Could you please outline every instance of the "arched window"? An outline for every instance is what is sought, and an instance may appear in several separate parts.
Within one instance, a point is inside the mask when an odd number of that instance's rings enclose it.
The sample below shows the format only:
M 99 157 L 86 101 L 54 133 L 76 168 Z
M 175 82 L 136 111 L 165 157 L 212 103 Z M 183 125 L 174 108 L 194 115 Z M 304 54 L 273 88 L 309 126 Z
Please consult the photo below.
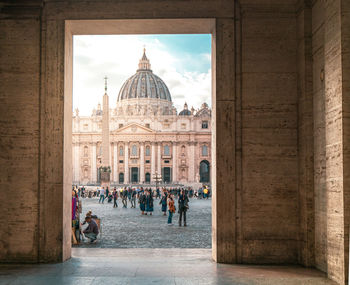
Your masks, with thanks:
M 84 149 L 84 157 L 87 157 L 88 155 L 88 146 L 85 146 Z
M 181 151 L 184 155 L 185 151 L 185 147 L 186 146 L 182 145 L 181 150 Z
M 119 173 L 119 184 L 123 184 L 124 182 L 124 173 Z
M 120 156 L 124 155 L 123 149 L 122 145 L 119 149 L 119 154 Z
M 208 146 L 204 145 L 202 147 L 202 156 L 208 156 Z
M 150 156 L 150 147 L 148 146 L 146 146 L 146 156 Z
M 133 145 L 131 151 L 131 155 L 133 156 L 137 156 L 137 146 L 135 145 Z
M 170 155 L 170 149 L 168 145 L 165 145 L 164 148 L 164 155 Z

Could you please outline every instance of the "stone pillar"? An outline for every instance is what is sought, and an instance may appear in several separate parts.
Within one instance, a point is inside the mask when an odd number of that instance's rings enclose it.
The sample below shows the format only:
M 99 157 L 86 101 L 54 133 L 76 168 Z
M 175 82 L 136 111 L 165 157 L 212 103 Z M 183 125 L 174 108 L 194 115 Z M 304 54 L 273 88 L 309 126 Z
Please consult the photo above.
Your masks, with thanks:
M 144 162 L 145 164 L 144 149 L 144 143 L 141 143 L 140 148 L 140 182 L 143 183 L 144 183 L 145 179 Z
M 127 141 L 124 145 L 125 157 L 124 164 L 125 168 L 124 175 L 124 182 L 125 184 L 129 183 L 129 146 Z
M 157 169 L 158 175 L 161 175 L 161 143 L 158 143 L 157 154 Z
M 173 144 L 172 158 L 173 160 L 172 178 L 172 182 L 176 182 L 178 178 L 177 177 L 177 144 L 175 141 Z
M 80 163 L 79 146 L 80 148 L 79 144 L 75 144 L 74 147 L 74 182 L 79 182 L 80 180 Z
M 241 222 L 236 219 L 236 178 L 235 174 L 236 154 L 235 135 L 236 131 L 235 108 L 236 87 L 235 54 L 235 20 L 233 19 L 217 19 L 216 24 L 216 32 L 212 37 L 212 56 L 216 58 L 216 63 L 213 67 L 213 83 L 212 88 L 216 98 L 213 100 L 212 115 L 213 122 L 212 129 L 212 191 L 212 254 L 215 261 L 222 263 L 237 263 L 237 257 L 236 246 L 237 240 L 236 233 L 237 227 L 236 223 Z
M 193 142 L 192 141 L 189 145 L 188 158 L 189 156 L 189 176 L 188 178 L 189 182 L 193 182 L 195 181 L 194 177 L 195 177 L 194 171 L 195 165 L 194 166 L 195 157 L 194 159 L 195 153 L 195 151 L 194 147 L 195 147 Z
M 151 146 L 151 182 L 154 182 L 155 169 L 156 164 L 155 151 L 155 143 L 152 143 Z
M 93 143 L 92 145 L 92 149 L 91 166 L 91 180 L 94 184 L 97 180 L 97 173 L 96 156 L 96 143 Z
M 114 150 L 113 167 L 113 181 L 116 183 L 118 183 L 118 145 L 116 142 L 114 145 L 113 152 Z

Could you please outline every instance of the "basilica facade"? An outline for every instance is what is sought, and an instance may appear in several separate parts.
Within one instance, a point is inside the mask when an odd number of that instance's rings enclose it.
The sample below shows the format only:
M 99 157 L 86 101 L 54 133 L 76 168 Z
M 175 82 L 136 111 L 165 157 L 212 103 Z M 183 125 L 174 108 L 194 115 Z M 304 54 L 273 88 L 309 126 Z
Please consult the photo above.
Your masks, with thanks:
M 91 116 L 79 116 L 79 111 L 75 110 L 73 117 L 73 183 L 83 185 L 100 185 L 100 167 L 106 167 L 110 173 L 111 185 L 146 184 L 153 184 L 157 181 L 169 184 L 196 185 L 210 183 L 211 153 L 211 111 L 207 104 L 203 103 L 199 109 L 189 108 L 185 102 L 183 110 L 178 113 L 173 104 L 170 92 L 164 81 L 152 72 L 150 62 L 144 51 L 137 70 L 135 74 L 125 81 L 119 92 L 115 108 L 109 108 L 109 101 L 106 82 L 102 107 L 100 103 L 93 111 Z

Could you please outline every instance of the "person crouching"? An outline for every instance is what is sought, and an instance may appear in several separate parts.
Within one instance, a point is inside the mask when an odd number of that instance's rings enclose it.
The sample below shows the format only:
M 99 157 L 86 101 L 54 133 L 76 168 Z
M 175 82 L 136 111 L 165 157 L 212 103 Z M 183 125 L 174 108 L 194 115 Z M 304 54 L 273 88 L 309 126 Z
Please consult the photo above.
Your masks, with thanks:
M 88 224 L 88 226 L 83 232 L 85 237 L 89 239 L 91 243 L 95 241 L 96 240 L 99 233 L 98 226 L 96 222 L 90 217 L 92 216 L 86 216 L 85 220 Z

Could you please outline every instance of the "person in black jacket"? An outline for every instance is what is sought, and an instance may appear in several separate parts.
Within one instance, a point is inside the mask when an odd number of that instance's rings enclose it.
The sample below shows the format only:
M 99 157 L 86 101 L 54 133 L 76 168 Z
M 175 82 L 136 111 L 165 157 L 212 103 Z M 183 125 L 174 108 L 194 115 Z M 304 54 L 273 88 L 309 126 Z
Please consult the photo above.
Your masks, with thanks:
M 185 228 L 187 226 L 186 219 L 186 213 L 189 207 L 188 205 L 189 201 L 188 197 L 185 192 L 186 191 L 182 190 L 180 195 L 179 196 L 178 202 L 179 214 L 179 226 L 183 225 L 182 224 L 182 216 L 183 218 Z

